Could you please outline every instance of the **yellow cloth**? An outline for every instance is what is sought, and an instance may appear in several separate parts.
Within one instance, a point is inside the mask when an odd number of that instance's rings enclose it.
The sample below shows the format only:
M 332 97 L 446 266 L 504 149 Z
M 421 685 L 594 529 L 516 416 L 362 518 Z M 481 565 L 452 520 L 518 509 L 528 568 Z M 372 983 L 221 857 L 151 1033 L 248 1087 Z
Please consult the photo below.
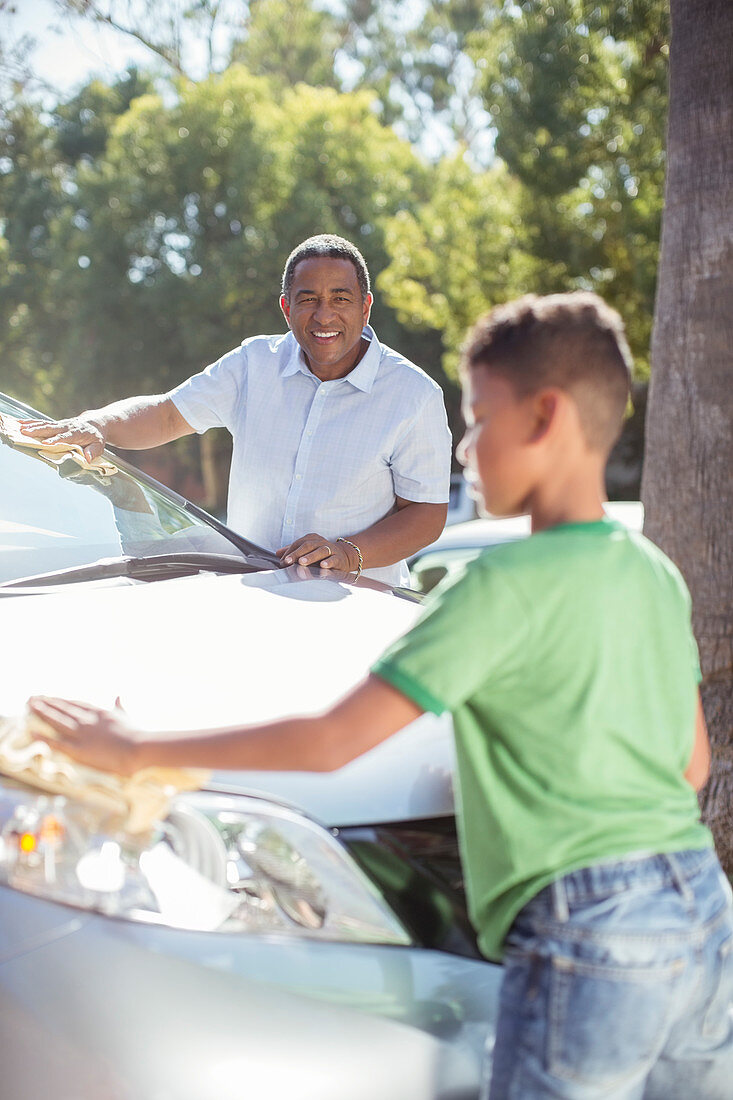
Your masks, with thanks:
M 142 769 L 128 778 L 90 768 L 73 761 L 59 750 L 33 736 L 41 729 L 52 734 L 51 728 L 34 714 L 19 718 L 0 718 L 0 773 L 39 790 L 60 795 L 88 804 L 105 816 L 105 827 L 123 829 L 132 834 L 145 833 L 155 822 L 165 818 L 171 797 L 180 791 L 201 789 L 211 774 L 203 770 L 153 767 Z
M 87 460 L 81 447 L 77 444 L 60 442 L 56 443 L 49 443 L 26 435 L 21 432 L 19 420 L 5 415 L 0 415 L 0 431 L 15 445 L 26 447 L 37 450 L 46 458 L 57 465 L 67 457 L 72 458 L 82 469 L 96 472 L 106 476 L 110 476 L 118 472 L 118 468 L 112 463 L 100 457 L 91 461 Z

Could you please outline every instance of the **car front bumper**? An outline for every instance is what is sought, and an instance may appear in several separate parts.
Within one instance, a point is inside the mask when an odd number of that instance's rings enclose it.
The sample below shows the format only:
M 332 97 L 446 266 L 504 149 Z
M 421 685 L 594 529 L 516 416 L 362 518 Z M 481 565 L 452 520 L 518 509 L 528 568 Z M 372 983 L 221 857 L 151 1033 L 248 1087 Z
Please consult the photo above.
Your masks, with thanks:
M 477 1095 L 482 1050 L 494 1027 L 500 969 L 485 962 L 413 947 L 315 942 L 299 938 L 194 933 L 122 921 L 74 910 L 0 887 L 0 1056 L 6 1093 L 24 1100 L 45 1096 L 66 1100 L 236 1100 L 244 1097 L 310 1100 L 466 1100 Z

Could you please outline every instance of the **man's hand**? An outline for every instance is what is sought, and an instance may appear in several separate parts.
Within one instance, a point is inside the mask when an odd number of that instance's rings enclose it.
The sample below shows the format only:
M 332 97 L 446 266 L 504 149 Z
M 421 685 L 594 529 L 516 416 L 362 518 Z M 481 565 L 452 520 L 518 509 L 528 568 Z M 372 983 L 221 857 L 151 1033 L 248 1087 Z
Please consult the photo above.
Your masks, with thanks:
M 87 410 L 74 417 L 58 421 L 25 419 L 20 421 L 21 431 L 29 437 L 47 443 L 64 443 L 79 445 L 88 461 L 98 458 L 106 444 L 126 449 L 145 449 L 155 447 L 194 432 L 167 394 L 159 394 L 128 398 L 114 402 L 99 409 Z
M 397 497 L 395 510 L 368 528 L 343 535 L 356 545 L 328 538 L 316 533 L 309 533 L 277 551 L 283 564 L 307 566 L 317 564 L 324 568 L 354 573 L 359 569 L 359 556 L 354 546 L 361 550 L 363 569 L 374 569 L 388 566 L 405 559 L 438 538 L 445 524 L 448 504 L 413 502 Z
M 323 568 L 352 572 L 358 570 L 358 556 L 353 548 L 346 543 L 328 539 L 316 533 L 309 533 L 287 546 L 276 550 L 284 565 L 298 564 L 304 566 L 318 564 Z
M 102 454 L 105 444 L 105 437 L 96 425 L 82 417 L 73 417 L 64 420 L 52 421 L 26 419 L 20 420 L 20 429 L 23 434 L 48 444 L 62 443 L 67 444 L 76 444 L 82 448 L 85 458 L 91 462 Z
M 34 697 L 28 700 L 29 709 L 51 727 L 55 734 L 33 733 L 53 747 L 57 747 L 73 759 L 88 766 L 122 775 L 129 775 L 138 770 L 137 751 L 143 735 L 129 724 L 118 701 L 113 712 L 84 703 L 45 697 Z

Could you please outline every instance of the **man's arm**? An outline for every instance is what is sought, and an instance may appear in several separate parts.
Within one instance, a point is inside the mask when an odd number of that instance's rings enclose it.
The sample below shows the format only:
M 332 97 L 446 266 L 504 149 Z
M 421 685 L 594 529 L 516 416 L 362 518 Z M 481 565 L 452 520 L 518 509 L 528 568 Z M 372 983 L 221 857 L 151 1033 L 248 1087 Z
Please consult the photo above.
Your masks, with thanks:
M 81 446 L 87 459 L 91 461 L 99 456 L 107 443 L 126 449 L 145 449 L 157 446 L 194 432 L 167 394 L 126 398 L 96 410 L 88 410 L 74 417 L 60 421 L 24 420 L 20 424 L 25 435 L 50 443 L 73 443 Z
M 290 718 L 256 726 L 162 734 L 145 733 L 130 726 L 121 710 L 107 711 L 85 704 L 56 699 L 38 698 L 29 700 L 29 708 L 54 731 L 37 734 L 83 764 L 125 775 L 152 765 L 231 769 L 333 771 L 387 739 L 422 713 L 421 707 L 376 675 L 371 675 L 328 711 L 316 716 Z
M 690 761 L 684 774 L 686 779 L 693 787 L 697 791 L 701 790 L 709 778 L 711 757 L 708 733 L 700 696 L 698 696 L 695 724 L 695 737 Z
M 368 528 L 352 534 L 343 535 L 361 550 L 364 569 L 383 567 L 403 560 L 437 539 L 444 528 L 448 508 L 448 504 L 420 503 L 397 498 L 395 511 Z M 347 571 L 356 571 L 359 564 L 357 551 L 348 543 L 336 542 L 315 533 L 310 533 L 277 551 L 284 564 L 310 565 L 318 563 L 325 568 Z

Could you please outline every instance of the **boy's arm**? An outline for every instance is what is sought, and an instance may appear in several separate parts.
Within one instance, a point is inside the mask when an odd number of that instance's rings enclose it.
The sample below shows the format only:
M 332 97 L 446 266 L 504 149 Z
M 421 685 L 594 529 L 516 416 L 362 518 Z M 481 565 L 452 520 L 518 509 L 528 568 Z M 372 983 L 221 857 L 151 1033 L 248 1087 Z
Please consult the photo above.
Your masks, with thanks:
M 692 753 L 687 768 L 684 773 L 685 777 L 695 790 L 699 791 L 706 783 L 710 773 L 710 747 L 705 718 L 700 697 L 698 692 L 698 697 L 695 724 L 695 735 Z
M 257 726 L 152 734 L 131 727 L 121 710 L 109 711 L 82 703 L 40 697 L 29 700 L 30 710 L 50 726 L 53 732 L 37 734 L 83 764 L 125 775 L 152 765 L 244 770 L 334 771 L 391 736 L 421 714 L 421 707 L 376 675 L 371 675 L 328 711 L 320 715 L 288 718 Z

